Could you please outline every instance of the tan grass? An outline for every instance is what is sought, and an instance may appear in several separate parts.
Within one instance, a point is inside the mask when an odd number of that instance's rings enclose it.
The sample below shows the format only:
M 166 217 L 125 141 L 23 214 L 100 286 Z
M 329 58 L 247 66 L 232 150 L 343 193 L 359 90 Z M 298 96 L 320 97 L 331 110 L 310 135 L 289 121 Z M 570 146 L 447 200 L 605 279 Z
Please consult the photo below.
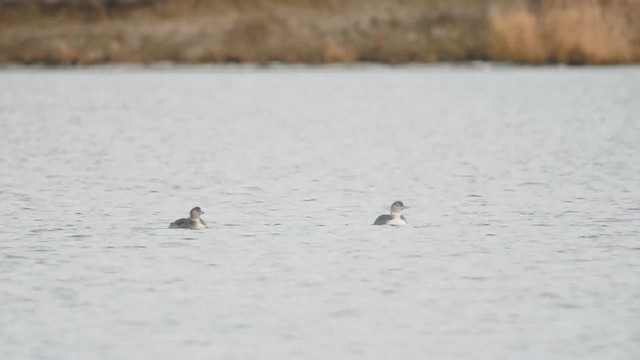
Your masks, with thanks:
M 203 62 L 242 62 L 265 63 L 273 61 L 314 63 L 368 61 L 395 63 L 434 61 L 460 61 L 483 58 L 486 0 L 404 0 L 400 3 L 389 0 L 160 0 L 144 7 L 145 0 L 120 1 L 108 6 L 97 0 L 91 0 L 92 6 L 79 6 L 88 2 L 80 0 L 61 0 L 55 8 L 48 7 L 46 0 L 25 0 L 33 5 L 12 7 L 0 12 L 0 62 L 50 63 L 55 64 L 88 64 L 104 62 L 139 62 L 170 61 L 196 63 Z
M 530 11 L 523 9 L 517 9 L 506 12 L 492 14 L 491 19 L 490 31 L 491 35 L 490 42 L 490 53 L 493 59 L 508 61 L 538 63 L 544 63 L 547 59 L 547 53 L 543 41 L 542 30 L 539 23 L 539 19 Z
M 109 3 L 99 0 L 13 0 L 13 5 L 0 8 L 0 62 L 68 64 L 88 64 L 108 62 L 139 62 L 170 61 L 191 63 L 212 62 L 239 62 L 268 63 L 273 61 L 311 63 L 373 61 L 395 64 L 411 62 L 494 60 L 533 63 L 557 62 L 598 64 L 636 62 L 640 60 L 640 0 L 519 0 L 436 0 L 169 0 L 118 0 Z
M 521 6 L 514 9 L 492 11 L 490 23 L 490 41 L 489 54 L 493 59 L 505 61 L 515 61 L 529 63 L 556 62 L 574 64 L 607 64 L 636 62 L 640 60 L 640 1 L 634 0 L 603 1 L 593 0 L 572 1 L 560 0 L 542 0 L 537 10 Z

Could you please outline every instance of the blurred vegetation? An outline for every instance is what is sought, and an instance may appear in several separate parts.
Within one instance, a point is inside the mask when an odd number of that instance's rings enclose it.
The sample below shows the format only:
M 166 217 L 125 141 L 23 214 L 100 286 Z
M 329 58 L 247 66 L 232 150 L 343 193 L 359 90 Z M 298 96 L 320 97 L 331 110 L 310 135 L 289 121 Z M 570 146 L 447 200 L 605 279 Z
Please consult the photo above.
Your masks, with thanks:
M 604 64 L 638 62 L 640 58 L 640 0 L 0 0 L 0 62 L 63 64 L 90 64 L 110 62 L 143 62 L 169 61 L 191 63 L 213 62 L 290 63 L 317 63 L 372 61 L 388 63 L 487 60 L 534 63 Z

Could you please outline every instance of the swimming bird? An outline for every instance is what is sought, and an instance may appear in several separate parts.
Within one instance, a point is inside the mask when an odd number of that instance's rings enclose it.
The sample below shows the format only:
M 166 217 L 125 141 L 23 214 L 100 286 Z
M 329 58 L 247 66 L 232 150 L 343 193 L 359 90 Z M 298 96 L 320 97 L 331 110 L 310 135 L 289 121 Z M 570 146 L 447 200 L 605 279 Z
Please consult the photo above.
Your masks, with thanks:
M 190 218 L 182 218 L 175 221 L 170 224 L 169 228 L 179 228 L 200 229 L 208 227 L 204 221 L 200 217 L 201 214 L 204 214 L 200 207 L 194 207 L 190 212 Z
M 390 208 L 390 215 L 381 215 L 374 221 L 373 225 L 405 225 L 409 223 L 407 221 L 405 217 L 399 213 L 404 209 L 409 208 L 403 204 L 402 201 L 395 201 Z

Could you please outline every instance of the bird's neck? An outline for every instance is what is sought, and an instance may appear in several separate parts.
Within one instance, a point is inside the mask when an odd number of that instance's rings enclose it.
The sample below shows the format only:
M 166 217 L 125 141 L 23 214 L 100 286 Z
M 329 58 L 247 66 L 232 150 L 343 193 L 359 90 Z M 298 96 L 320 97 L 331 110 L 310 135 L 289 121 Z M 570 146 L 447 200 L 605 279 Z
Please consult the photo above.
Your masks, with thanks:
M 399 219 L 401 216 L 400 212 L 393 212 L 392 210 L 391 214 L 391 218 L 394 219 Z

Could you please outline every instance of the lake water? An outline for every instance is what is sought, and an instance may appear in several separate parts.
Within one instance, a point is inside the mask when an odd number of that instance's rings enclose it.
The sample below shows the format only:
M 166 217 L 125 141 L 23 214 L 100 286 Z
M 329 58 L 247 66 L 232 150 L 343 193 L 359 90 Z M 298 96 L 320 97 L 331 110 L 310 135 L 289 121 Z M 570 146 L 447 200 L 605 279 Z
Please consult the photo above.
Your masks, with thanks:
M 0 70 L 0 342 L 0 359 L 640 359 L 640 67 L 566 68 L 460 67 L 445 66 L 396 68 L 363 66 L 351 68 L 109 68 L 58 70 L 20 68 Z M 408 227 L 371 226 L 395 199 L 405 201 Z M 186 216 L 193 206 L 201 206 L 210 228 L 202 231 L 166 229 L 171 221 Z

